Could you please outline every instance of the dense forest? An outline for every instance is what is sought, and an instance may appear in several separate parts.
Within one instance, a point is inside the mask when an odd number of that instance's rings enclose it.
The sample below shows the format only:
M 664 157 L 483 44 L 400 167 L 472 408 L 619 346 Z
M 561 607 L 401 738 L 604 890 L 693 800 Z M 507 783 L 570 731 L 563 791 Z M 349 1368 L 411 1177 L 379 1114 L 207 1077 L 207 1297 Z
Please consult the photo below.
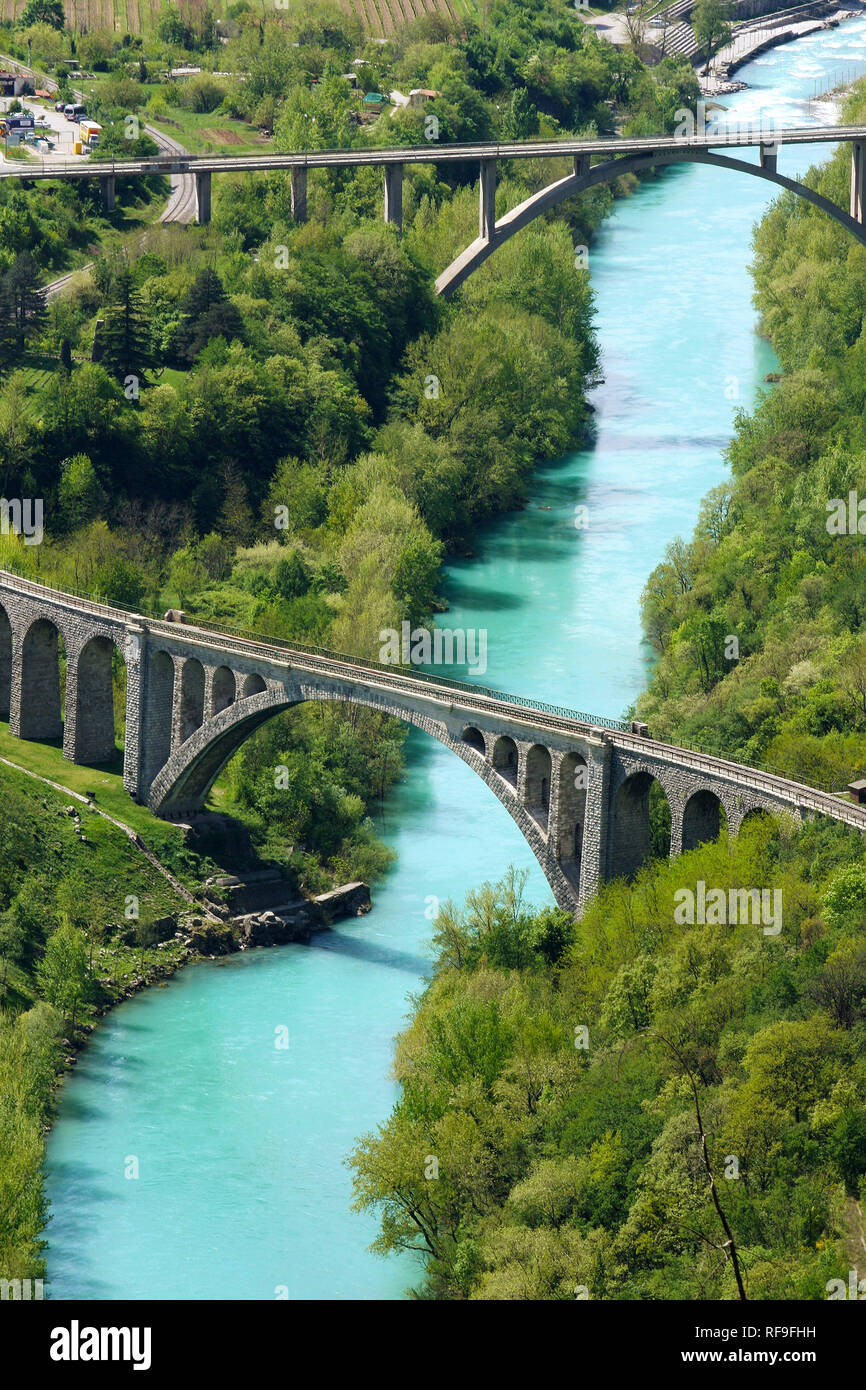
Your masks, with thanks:
M 436 973 L 398 1047 L 396 1070 L 403 1096 L 386 1124 L 360 1144 L 353 1158 L 358 1206 L 381 1212 L 380 1250 L 415 1249 L 427 1256 L 418 1297 L 504 1299 L 824 1299 L 838 1294 L 862 1258 L 866 1182 L 866 865 L 861 834 L 829 823 L 759 819 L 671 862 L 655 821 L 654 856 L 631 883 L 605 885 L 576 928 L 566 914 L 527 905 L 515 876 L 445 907 L 436 922 Z M 729 452 L 732 478 L 706 497 L 694 539 L 675 541 L 647 584 L 643 603 L 645 630 L 658 655 L 639 710 L 654 736 L 695 743 L 838 791 L 866 766 L 866 575 L 857 501 L 866 491 L 863 370 L 866 251 L 834 222 L 791 194 L 783 194 L 756 228 L 754 276 L 761 325 L 777 352 L 783 372 L 750 414 L 740 413 Z M 784 928 L 774 936 L 754 926 L 688 926 L 676 908 L 701 883 L 725 890 L 756 884 L 780 893 Z M 845 206 L 850 155 L 844 147 L 808 181 Z M 863 84 L 848 102 L 845 119 L 863 119 Z

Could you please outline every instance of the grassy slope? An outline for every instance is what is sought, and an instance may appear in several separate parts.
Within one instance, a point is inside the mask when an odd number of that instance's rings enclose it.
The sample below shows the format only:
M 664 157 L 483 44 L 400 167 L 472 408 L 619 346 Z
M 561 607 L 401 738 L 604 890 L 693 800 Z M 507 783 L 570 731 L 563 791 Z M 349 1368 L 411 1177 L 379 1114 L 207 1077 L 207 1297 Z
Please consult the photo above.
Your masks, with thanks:
M 110 769 L 77 765 L 64 759 L 59 744 L 52 742 L 25 742 L 10 735 L 7 720 L 0 723 L 0 757 L 40 777 L 46 778 L 82 795 L 93 790 L 100 809 L 136 831 L 145 843 L 189 890 L 195 891 L 200 881 L 195 857 L 185 851 L 180 827 L 158 819 L 145 807 L 134 802 L 123 787 L 121 763 Z M 100 848 L 110 845 L 115 837 L 127 847 L 133 863 L 147 865 L 148 873 L 156 873 L 119 831 L 100 817 L 83 812 L 94 831 L 87 834 Z M 103 874 L 98 864 L 94 864 L 94 874 L 109 885 L 114 874 L 121 885 L 128 881 L 121 869 L 128 856 L 109 855 Z M 55 797 L 61 808 L 69 802 L 60 794 L 40 783 L 39 797 L 48 799 L 49 809 L 53 810 Z M 20 776 L 4 765 L 0 765 L 0 779 L 10 776 L 27 789 L 34 784 L 25 776 Z M 182 901 L 172 891 L 167 881 L 155 875 L 171 896 L 173 908 L 179 907 Z M 161 911 L 173 910 L 167 903 L 162 903 Z

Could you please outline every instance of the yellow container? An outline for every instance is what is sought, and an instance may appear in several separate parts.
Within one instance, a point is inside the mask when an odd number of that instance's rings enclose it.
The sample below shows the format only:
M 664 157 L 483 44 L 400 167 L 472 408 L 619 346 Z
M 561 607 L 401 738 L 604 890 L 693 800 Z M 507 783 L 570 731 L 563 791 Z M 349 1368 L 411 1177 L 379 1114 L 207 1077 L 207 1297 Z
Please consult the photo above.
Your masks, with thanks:
M 83 151 L 83 146 L 81 141 L 75 141 L 73 145 L 73 151 L 75 155 L 81 155 Z

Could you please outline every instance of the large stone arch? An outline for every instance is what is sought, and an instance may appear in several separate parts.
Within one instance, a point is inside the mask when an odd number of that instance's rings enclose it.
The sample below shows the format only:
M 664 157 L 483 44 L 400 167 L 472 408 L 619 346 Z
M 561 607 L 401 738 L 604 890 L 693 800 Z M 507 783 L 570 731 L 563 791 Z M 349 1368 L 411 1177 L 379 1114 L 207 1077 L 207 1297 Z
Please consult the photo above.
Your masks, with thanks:
M 576 172 L 535 193 L 496 222 L 489 237 L 480 236 L 440 274 L 436 281 L 436 293 L 447 298 L 500 246 L 523 227 L 564 200 L 598 185 L 612 182 L 623 175 L 677 163 L 702 163 L 762 178 L 792 192 L 820 209 L 835 220 L 860 242 L 866 245 L 866 226 L 837 205 L 800 182 L 780 174 L 775 170 L 775 157 L 755 164 L 684 143 L 679 147 L 609 159 L 587 171 Z
M 263 692 L 267 690 L 267 685 L 263 678 L 257 673 L 253 672 L 245 676 L 241 682 L 239 698 L 244 699 Z
M 542 827 L 519 800 L 514 785 L 504 779 L 471 743 L 464 743 L 460 733 L 452 736 L 444 724 L 410 708 L 384 706 L 378 695 L 365 698 L 355 690 L 351 699 L 322 687 L 290 693 L 282 688 L 261 691 L 238 701 L 207 722 L 178 747 L 152 781 L 146 803 L 159 816 L 181 820 L 202 810 L 208 793 L 222 768 L 256 730 L 278 714 L 307 701 L 328 700 L 365 705 L 410 723 L 448 747 L 477 773 L 507 810 L 528 843 L 545 874 L 559 905 L 573 911 L 577 908 L 577 895 L 571 882 L 555 862 Z
M 102 764 L 113 762 L 117 754 L 115 734 L 113 668 L 115 650 L 125 662 L 126 656 L 122 646 L 112 636 L 96 633 L 68 658 L 66 705 L 67 714 L 64 743 L 64 756 L 77 763 Z
M 211 716 L 218 714 L 233 704 L 237 697 L 236 680 L 235 673 L 228 667 L 224 665 L 213 670 L 210 685 L 210 712 Z
M 696 791 L 688 798 L 683 809 L 682 824 L 682 851 L 686 852 L 697 848 L 701 845 L 718 839 L 727 818 L 721 797 L 711 788 L 703 788 Z
M 573 751 L 565 754 L 561 759 L 558 772 L 559 783 L 558 814 L 556 830 L 556 857 L 577 887 L 579 881 L 586 822 L 586 806 L 588 783 L 588 767 L 586 759 L 579 752 Z
M 482 756 L 486 756 L 486 743 L 483 733 L 475 726 L 469 725 L 464 730 L 462 736 L 462 742 L 472 748 Z
M 179 659 L 178 699 L 173 743 L 184 744 L 205 722 L 205 703 L 206 677 L 204 665 L 198 658 L 190 656 Z
M 524 785 L 523 800 L 530 813 L 537 821 L 543 830 L 547 830 L 550 810 L 553 772 L 553 765 L 550 751 L 544 744 L 534 743 L 527 750 L 525 760 Z
M 491 756 L 492 765 L 498 774 L 515 788 L 517 787 L 520 755 L 516 740 L 508 735 L 500 735 L 494 740 Z
M 608 878 L 624 877 L 630 880 L 651 856 L 650 811 L 650 795 L 653 783 L 660 788 L 673 812 L 674 802 L 663 780 L 656 773 L 645 768 L 638 768 L 623 778 L 613 794 L 610 824 L 610 845 L 608 865 Z
M 142 750 L 142 784 L 147 788 L 169 760 L 171 755 L 175 678 L 175 663 L 169 652 L 160 648 L 149 650 L 147 658 L 145 684 L 145 720 L 146 734 Z
M 9 730 L 24 740 L 58 740 L 63 732 L 60 668 L 62 647 L 65 653 L 66 646 L 60 626 L 51 616 L 35 615 L 25 628 L 13 652 L 12 704 Z

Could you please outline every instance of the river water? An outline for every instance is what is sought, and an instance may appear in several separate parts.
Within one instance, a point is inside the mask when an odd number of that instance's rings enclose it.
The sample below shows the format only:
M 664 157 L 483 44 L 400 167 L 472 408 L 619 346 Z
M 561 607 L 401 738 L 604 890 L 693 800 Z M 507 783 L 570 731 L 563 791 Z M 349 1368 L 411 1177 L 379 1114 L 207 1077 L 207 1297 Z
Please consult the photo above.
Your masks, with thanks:
M 377 1222 L 351 1211 L 351 1179 L 344 1160 L 359 1136 L 383 1122 L 397 1094 L 389 1073 L 393 1044 L 428 968 L 434 900 L 455 897 L 513 864 L 529 869 L 529 893 L 539 904 L 551 898 L 534 858 L 504 809 L 466 765 L 415 730 L 408 739 L 408 776 L 389 801 L 382 829 L 398 854 L 397 866 L 376 890 L 373 912 L 301 946 L 247 953 L 224 962 L 199 964 L 116 1009 L 100 1027 L 65 1087 L 48 1147 L 48 1274 L 53 1298 L 400 1298 L 418 1272 L 411 1256 L 382 1259 L 369 1252 Z M 487 629 L 488 684 L 592 713 L 619 716 L 639 692 L 647 675 L 637 607 L 642 585 L 674 535 L 691 533 L 701 496 L 724 476 L 723 451 L 737 407 L 750 407 L 774 357 L 756 336 L 749 272 L 751 226 L 774 195 L 771 185 L 743 174 L 682 165 L 619 204 L 589 252 L 606 381 L 594 394 L 597 434 L 593 447 L 540 470 L 527 509 L 492 526 L 479 541 L 477 558 L 449 567 L 445 591 L 451 605 L 442 625 Z M 722 100 L 740 122 L 770 111 L 785 126 L 834 119 L 828 107 L 808 102 L 844 72 L 849 78 L 866 72 L 866 18 L 771 51 L 738 73 L 750 89 Z M 822 150 L 781 149 L 779 171 L 802 172 Z M 574 526 L 577 506 L 587 507 L 587 527 Z M 288 1048 L 274 1046 L 282 1028 L 288 1029 Z

